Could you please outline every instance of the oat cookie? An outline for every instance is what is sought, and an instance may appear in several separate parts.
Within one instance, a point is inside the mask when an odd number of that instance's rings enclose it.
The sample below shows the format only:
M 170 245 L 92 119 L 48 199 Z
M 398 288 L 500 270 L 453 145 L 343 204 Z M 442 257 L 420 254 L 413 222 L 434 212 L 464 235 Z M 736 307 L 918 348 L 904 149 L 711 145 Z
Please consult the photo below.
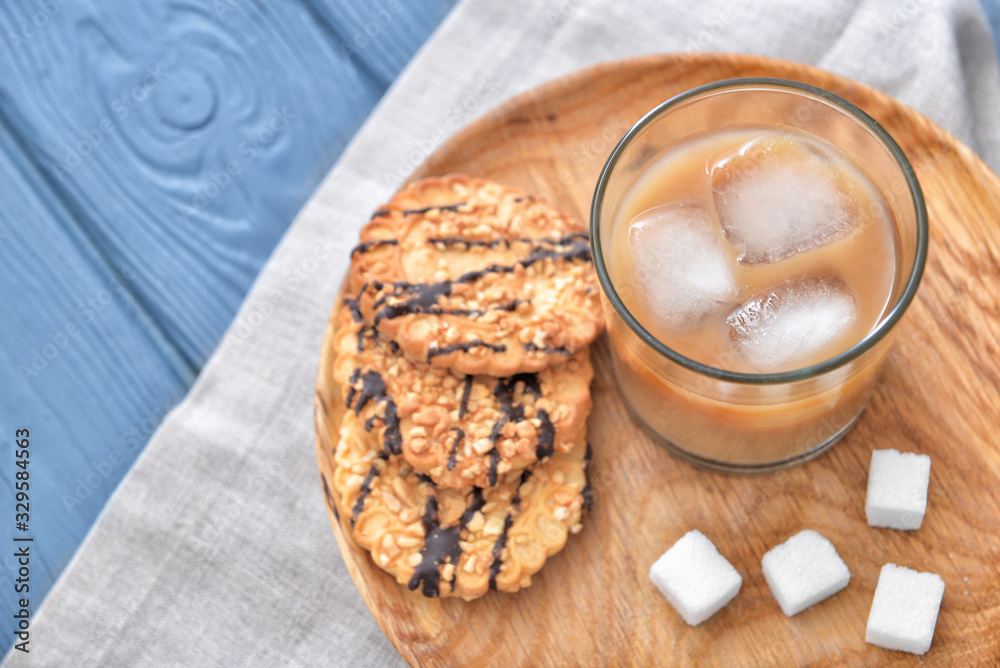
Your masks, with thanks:
M 410 589 L 429 597 L 457 596 L 469 601 L 493 589 L 512 593 L 530 585 L 532 576 L 542 567 L 546 559 L 562 549 L 569 533 L 579 532 L 582 513 L 591 498 L 585 473 L 591 453 L 583 438 L 567 453 L 557 453 L 534 469 L 504 475 L 496 487 L 441 488 L 415 470 L 400 456 L 385 454 L 373 433 L 365 429 L 362 420 L 349 411 L 345 413 L 335 454 L 336 469 L 332 483 L 340 516 L 351 526 L 355 542 L 371 552 L 373 561 Z
M 334 378 L 343 389 L 347 408 L 362 418 L 363 426 L 373 433 L 385 454 L 402 455 L 418 473 L 427 474 L 443 487 L 494 486 L 509 471 L 519 471 L 557 452 L 568 452 L 583 435 L 591 404 L 589 386 L 593 373 L 586 348 L 562 364 L 534 373 L 524 373 L 508 378 L 463 374 L 410 359 L 394 344 L 362 322 L 355 302 L 347 298 L 338 316 L 338 329 L 334 339 Z
M 405 187 L 363 227 L 360 244 L 353 250 L 349 283 L 365 320 L 394 341 L 413 359 L 471 374 L 483 373 L 500 377 L 536 371 L 565 360 L 592 341 L 603 328 L 597 278 L 592 265 L 588 235 L 582 222 L 518 190 L 484 179 L 455 175 L 419 180 Z

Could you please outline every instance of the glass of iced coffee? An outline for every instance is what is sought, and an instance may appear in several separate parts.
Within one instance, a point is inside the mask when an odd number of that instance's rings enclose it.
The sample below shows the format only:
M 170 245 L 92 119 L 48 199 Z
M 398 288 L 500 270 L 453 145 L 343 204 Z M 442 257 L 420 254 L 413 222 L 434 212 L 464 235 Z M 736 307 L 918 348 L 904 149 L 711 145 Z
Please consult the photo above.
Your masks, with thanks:
M 823 453 L 853 425 L 867 403 L 901 317 L 915 295 L 924 266 L 928 240 L 926 212 L 919 184 L 902 150 L 878 123 L 850 102 L 822 89 L 794 81 L 756 78 L 721 81 L 693 89 L 661 104 L 630 129 L 609 157 L 597 184 L 591 215 L 591 236 L 617 379 L 624 398 L 639 422 L 670 451 L 700 466 L 734 472 L 762 472 L 791 466 Z

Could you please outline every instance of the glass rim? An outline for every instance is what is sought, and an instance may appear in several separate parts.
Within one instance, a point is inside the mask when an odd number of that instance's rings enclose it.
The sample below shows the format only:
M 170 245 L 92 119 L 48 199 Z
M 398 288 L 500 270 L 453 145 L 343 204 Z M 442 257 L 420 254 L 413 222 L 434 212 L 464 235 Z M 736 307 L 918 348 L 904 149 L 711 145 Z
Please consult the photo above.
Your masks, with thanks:
M 877 121 L 853 103 L 831 92 L 813 85 L 788 79 L 767 77 L 747 77 L 726 79 L 698 86 L 670 98 L 649 111 L 627 131 L 609 155 L 597 181 L 590 213 L 590 241 L 594 264 L 601 287 L 612 306 L 633 332 L 658 353 L 683 367 L 712 378 L 750 385 L 789 383 L 809 379 L 837 369 L 859 357 L 884 338 L 900 320 L 916 294 L 925 266 L 929 240 L 927 214 L 923 193 L 911 164 L 897 143 Z M 693 98 L 727 88 L 783 89 L 789 92 L 804 93 L 831 104 L 851 116 L 873 133 L 894 159 L 906 181 L 916 216 L 917 233 L 914 263 L 898 299 L 869 334 L 846 350 L 831 358 L 809 366 L 788 371 L 756 374 L 730 371 L 704 364 L 677 352 L 658 339 L 643 326 L 627 308 L 612 284 L 604 260 L 599 227 L 600 212 L 610 177 L 626 148 L 649 124 L 676 106 Z

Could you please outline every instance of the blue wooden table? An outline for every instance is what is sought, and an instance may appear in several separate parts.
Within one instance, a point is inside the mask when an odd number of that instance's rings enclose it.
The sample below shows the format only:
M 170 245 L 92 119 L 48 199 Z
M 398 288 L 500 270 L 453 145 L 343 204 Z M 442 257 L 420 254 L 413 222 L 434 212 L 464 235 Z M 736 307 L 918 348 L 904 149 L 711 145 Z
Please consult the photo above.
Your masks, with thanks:
M 288 225 L 390 84 L 448 12 L 455 0 L 376 0 L 358 4 L 343 0 L 155 0 L 139 3 L 116 0 L 22 0 L 0 4 L 0 382 L 0 517 L 3 567 L 0 582 L 0 645 L 10 646 L 17 598 L 28 597 L 33 613 L 164 416 L 183 397 L 225 332 L 249 287 Z M 26 532 L 15 526 L 15 430 L 29 429 L 29 515 Z M 15 594 L 18 571 L 12 536 L 31 536 L 30 593 Z
M 17 599 L 26 595 L 35 610 L 164 416 L 186 392 L 225 332 L 244 296 L 283 232 L 389 85 L 447 13 L 455 0 L 371 0 L 362 7 L 344 0 L 154 0 L 138 3 L 115 0 L 19 0 L 0 4 L 0 387 L 0 517 L 3 567 L 0 582 L 1 645 L 10 645 Z M 30 514 L 24 532 L 15 525 L 15 431 L 29 429 Z M 33 536 L 29 594 L 15 594 L 19 567 L 9 547 L 14 536 Z M 1000 0 L 983 0 L 995 27 L 1000 27 Z

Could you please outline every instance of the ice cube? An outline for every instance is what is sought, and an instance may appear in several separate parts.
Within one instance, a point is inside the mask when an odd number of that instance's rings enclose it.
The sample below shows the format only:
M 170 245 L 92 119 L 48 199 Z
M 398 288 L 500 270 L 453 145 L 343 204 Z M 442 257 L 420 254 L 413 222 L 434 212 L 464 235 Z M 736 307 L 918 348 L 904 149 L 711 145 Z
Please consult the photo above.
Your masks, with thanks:
M 777 136 L 750 142 L 733 155 L 725 157 L 712 167 L 711 172 L 715 202 L 725 238 L 745 251 L 739 261 L 746 266 L 777 262 L 798 253 L 814 249 L 845 236 L 859 225 L 860 218 L 855 187 L 847 175 L 816 148 L 792 137 Z
M 651 314 L 665 326 L 681 329 L 696 325 L 721 304 L 734 304 L 738 289 L 730 258 L 723 246 L 724 241 L 713 232 L 714 221 L 709 210 L 697 202 L 679 201 L 649 209 L 631 221 L 628 237 L 628 251 L 637 284 L 637 290 L 645 301 Z
M 728 316 L 726 320 L 734 346 L 746 363 L 758 372 L 772 372 L 790 370 L 821 361 L 824 357 L 817 358 L 820 353 L 835 353 L 846 347 L 851 331 L 859 316 L 857 297 L 839 277 L 819 275 L 802 277 L 785 282 L 752 298 Z

